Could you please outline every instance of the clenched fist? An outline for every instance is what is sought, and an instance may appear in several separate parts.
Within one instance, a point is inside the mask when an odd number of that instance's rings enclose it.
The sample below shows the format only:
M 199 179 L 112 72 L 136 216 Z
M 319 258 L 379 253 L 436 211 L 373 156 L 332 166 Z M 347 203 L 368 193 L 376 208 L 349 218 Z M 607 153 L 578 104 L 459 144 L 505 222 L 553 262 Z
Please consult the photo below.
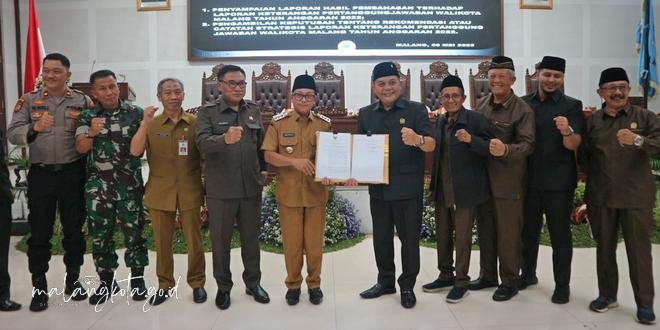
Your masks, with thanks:
M 91 137 L 97 136 L 103 128 L 104 128 L 106 119 L 104 118 L 94 117 L 96 118 L 92 118 L 89 129 L 88 134 Z
M 617 139 L 619 144 L 622 145 L 633 145 L 636 134 L 632 132 L 628 129 L 620 129 L 617 133 Z
M 39 119 L 35 124 L 33 127 L 34 130 L 38 132 L 42 132 L 51 128 L 54 124 L 54 117 L 50 115 L 46 110 Z
M 143 114 L 143 121 L 146 125 L 147 124 L 154 118 L 155 113 L 158 109 L 158 107 L 153 106 L 149 106 L 145 108 Z
M 401 128 L 402 139 L 405 145 L 413 146 L 418 145 L 421 141 L 421 139 L 419 135 L 413 130 L 409 128 L 405 127 Z
M 497 139 L 491 139 L 490 141 L 489 148 L 490 154 L 494 156 L 499 157 L 504 155 L 506 151 L 506 146 L 501 140 Z
M 471 141 L 471 135 L 464 129 L 458 129 L 455 135 L 458 140 L 465 143 L 470 143 Z
M 560 132 L 560 134 L 564 135 L 565 136 L 569 135 L 571 132 L 570 133 L 569 123 L 567 118 L 563 116 L 558 116 L 554 118 L 553 119 L 557 128 Z
M 234 144 L 241 140 L 243 129 L 241 126 L 231 126 L 225 134 L 225 138 L 224 139 L 226 144 Z

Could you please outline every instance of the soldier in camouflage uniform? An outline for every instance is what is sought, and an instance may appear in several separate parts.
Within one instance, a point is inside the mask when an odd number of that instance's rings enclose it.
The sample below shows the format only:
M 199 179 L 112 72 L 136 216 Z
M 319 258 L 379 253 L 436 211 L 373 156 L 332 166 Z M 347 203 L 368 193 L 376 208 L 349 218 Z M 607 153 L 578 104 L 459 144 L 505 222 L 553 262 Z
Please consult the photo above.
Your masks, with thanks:
M 148 264 L 146 241 L 142 236 L 145 219 L 142 205 L 143 187 L 140 158 L 130 155 L 130 144 L 143 118 L 143 109 L 127 104 L 119 99 L 119 91 L 114 72 L 107 70 L 101 70 L 91 74 L 92 94 L 98 103 L 94 108 L 84 110 L 79 117 L 79 125 L 76 131 L 76 147 L 80 153 L 89 153 L 87 164 L 88 178 L 85 188 L 85 195 L 89 234 L 93 238 L 92 252 L 96 268 L 101 280 L 100 286 L 90 298 L 90 303 L 95 305 L 106 301 L 110 293 L 118 291 L 118 287 L 114 277 L 114 271 L 118 266 L 113 237 L 115 222 L 119 225 L 125 237 L 126 252 L 124 257 L 126 265 L 131 267 L 131 295 L 134 300 L 146 300 L 146 291 L 143 278 L 144 267 Z

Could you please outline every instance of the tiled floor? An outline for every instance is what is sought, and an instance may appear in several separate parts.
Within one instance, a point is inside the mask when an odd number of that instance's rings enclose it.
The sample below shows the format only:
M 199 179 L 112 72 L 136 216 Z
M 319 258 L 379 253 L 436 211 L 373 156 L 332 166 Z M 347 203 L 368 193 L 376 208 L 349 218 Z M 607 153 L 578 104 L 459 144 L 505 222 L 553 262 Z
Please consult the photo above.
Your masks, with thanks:
M 262 285 L 270 294 L 272 302 L 266 305 L 258 304 L 243 292 L 244 288 L 240 276 L 242 269 L 239 249 L 232 250 L 232 267 L 236 284 L 232 293 L 232 305 L 228 310 L 220 311 L 213 303 L 217 287 L 212 279 L 211 254 L 206 253 L 209 300 L 203 304 L 193 304 L 191 290 L 185 282 L 186 256 L 180 255 L 175 256 L 175 275 L 182 276 L 177 298 L 171 298 L 165 304 L 143 311 L 151 306 L 118 297 L 113 304 L 105 304 L 98 312 L 86 302 L 64 302 L 62 296 L 51 296 L 49 309 L 38 314 L 28 311 L 31 288 L 26 255 L 13 249 L 10 253 L 10 264 L 12 279 L 12 298 L 24 305 L 22 311 L 0 314 L 0 329 L 190 329 L 288 329 L 320 330 L 325 329 L 590 329 L 648 329 L 654 327 L 642 326 L 634 321 L 635 307 L 625 257 L 624 245 L 619 247 L 620 286 L 619 299 L 620 307 L 603 314 L 588 311 L 588 302 L 597 295 L 594 249 L 576 249 L 574 253 L 571 303 L 557 306 L 549 301 L 553 288 L 550 247 L 542 247 L 540 251 L 539 274 L 540 284 L 522 292 L 509 302 L 494 302 L 491 298 L 493 290 L 473 292 L 460 304 L 447 304 L 444 300 L 446 293 L 427 294 L 421 291 L 421 285 L 437 277 L 435 250 L 422 247 L 422 267 L 416 288 L 417 306 L 409 311 L 400 307 L 398 294 L 367 301 L 360 298 L 357 293 L 375 283 L 376 273 L 371 238 L 368 239 L 348 250 L 325 254 L 322 278 L 322 288 L 325 294 L 325 301 L 319 306 L 309 304 L 305 289 L 299 305 L 292 307 L 285 304 L 283 279 L 285 275 L 283 256 L 262 251 Z M 64 267 L 61 256 L 55 256 L 51 261 L 48 276 L 50 287 L 63 288 Z M 156 286 L 155 267 L 155 254 L 150 253 L 151 266 L 146 271 L 148 285 Z M 660 278 L 659 245 L 653 245 L 655 279 Z M 95 277 L 91 255 L 87 254 L 82 274 Z M 471 274 L 478 273 L 478 252 L 474 252 L 471 261 Z M 120 276 L 126 277 L 128 271 L 122 266 L 118 271 Z M 13 247 L 18 238 L 11 238 Z

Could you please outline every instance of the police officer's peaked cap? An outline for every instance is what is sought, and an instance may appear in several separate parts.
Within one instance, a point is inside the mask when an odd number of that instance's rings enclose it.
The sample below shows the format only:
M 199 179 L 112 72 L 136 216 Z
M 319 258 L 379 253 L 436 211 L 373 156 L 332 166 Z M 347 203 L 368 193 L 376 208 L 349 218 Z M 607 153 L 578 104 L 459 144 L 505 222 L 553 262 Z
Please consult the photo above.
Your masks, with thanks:
M 307 89 L 311 89 L 317 92 L 317 88 L 314 80 L 313 77 L 307 74 L 302 74 L 304 75 L 300 75 L 295 78 L 293 86 L 292 91 L 303 88 Z
M 599 87 L 606 83 L 614 81 L 624 81 L 629 82 L 629 80 L 626 72 L 623 68 L 617 67 L 613 67 L 602 70 L 599 82 Z
M 562 58 L 551 56 L 544 56 L 542 60 L 539 65 L 539 69 L 547 69 L 554 70 L 562 72 L 565 72 L 566 61 Z
M 374 68 L 372 74 L 372 82 L 378 79 L 379 78 L 389 76 L 399 76 L 399 71 L 396 66 L 393 62 L 384 62 L 377 64 Z

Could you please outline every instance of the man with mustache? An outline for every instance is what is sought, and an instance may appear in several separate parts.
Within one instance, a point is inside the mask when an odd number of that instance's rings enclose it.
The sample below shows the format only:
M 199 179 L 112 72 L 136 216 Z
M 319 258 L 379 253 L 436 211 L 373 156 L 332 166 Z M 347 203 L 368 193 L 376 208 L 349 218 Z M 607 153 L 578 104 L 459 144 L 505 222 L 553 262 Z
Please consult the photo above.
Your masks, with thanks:
M 528 190 L 525 200 L 524 215 L 521 283 L 519 290 L 538 283 L 536 269 L 540 234 L 545 214 L 553 250 L 553 265 L 555 288 L 551 301 L 558 304 L 563 304 L 569 302 L 572 249 L 572 238 L 570 216 L 572 209 L 575 188 L 577 184 L 577 170 L 575 153 L 581 141 L 584 119 L 582 112 L 582 102 L 566 95 L 562 92 L 566 62 L 562 57 L 544 56 L 538 67 L 538 89 L 531 94 L 522 98 L 534 111 L 536 131 L 536 147 L 533 153 L 528 159 Z
M 660 118 L 651 111 L 628 103 L 630 88 L 628 76 L 623 68 L 613 67 L 602 71 L 597 92 L 604 101 L 602 109 L 595 112 L 587 119 L 581 157 L 586 164 L 587 181 L 585 195 L 588 217 L 597 247 L 597 267 L 599 296 L 588 305 L 592 311 L 603 313 L 617 306 L 618 272 L 616 257 L 619 227 L 623 233 L 629 267 L 629 275 L 637 308 L 636 319 L 643 324 L 655 324 L 653 308 L 654 293 L 652 251 L 649 236 L 654 226 L 652 211 L 655 203 L 655 187 L 650 165 L 649 157 L 660 154 Z
M 469 278 L 468 274 L 472 245 L 472 230 L 477 207 L 488 200 L 490 196 L 487 168 L 490 141 L 489 122 L 481 113 L 463 108 L 465 96 L 462 80 L 458 77 L 451 75 L 443 79 L 440 90 L 442 103 L 447 113 L 437 119 L 436 128 L 439 146 L 435 151 L 434 158 L 433 173 L 430 185 L 430 202 L 435 204 L 436 218 L 436 234 L 439 277 L 434 281 L 423 286 L 423 292 L 435 292 L 453 286 L 446 298 L 446 302 L 459 303 L 468 294 Z M 456 265 L 454 270 L 453 254 L 454 246 L 456 250 Z
M 51 257 L 51 243 L 56 212 L 59 210 L 64 237 L 62 243 L 64 250 L 64 263 L 66 267 L 65 293 L 77 301 L 86 299 L 87 293 L 78 281 L 86 247 L 82 228 L 85 218 L 84 189 L 85 179 L 85 157 L 75 149 L 75 131 L 81 111 L 91 105 L 91 100 L 81 92 L 67 87 L 67 81 L 71 76 L 69 59 L 60 53 L 50 53 L 44 59 L 42 65 L 43 84 L 40 88 L 24 95 L 17 102 L 7 136 L 12 144 L 29 146 L 29 154 L 30 168 L 28 178 L 27 198 L 29 211 L 28 220 L 31 234 L 28 240 L 28 264 L 32 277 L 33 295 L 30 305 L 30 311 L 42 311 L 48 308 L 48 290 L 46 274 L 49 268 L 48 264 Z
M 499 274 L 502 282 L 492 296 L 494 301 L 507 301 L 518 293 L 518 281 L 520 266 L 521 242 L 521 234 L 523 222 L 523 204 L 526 185 L 526 158 L 534 150 L 535 131 L 533 110 L 513 92 L 512 87 L 516 79 L 513 59 L 503 56 L 497 56 L 492 59 L 488 72 L 488 78 L 491 94 L 481 100 L 476 107 L 478 111 L 484 114 L 490 123 L 491 132 L 494 137 L 489 144 L 490 157 L 488 167 L 492 197 L 487 203 L 478 210 L 477 223 L 480 248 L 480 278 L 470 283 L 470 291 L 497 286 L 497 263 L 499 258 Z

